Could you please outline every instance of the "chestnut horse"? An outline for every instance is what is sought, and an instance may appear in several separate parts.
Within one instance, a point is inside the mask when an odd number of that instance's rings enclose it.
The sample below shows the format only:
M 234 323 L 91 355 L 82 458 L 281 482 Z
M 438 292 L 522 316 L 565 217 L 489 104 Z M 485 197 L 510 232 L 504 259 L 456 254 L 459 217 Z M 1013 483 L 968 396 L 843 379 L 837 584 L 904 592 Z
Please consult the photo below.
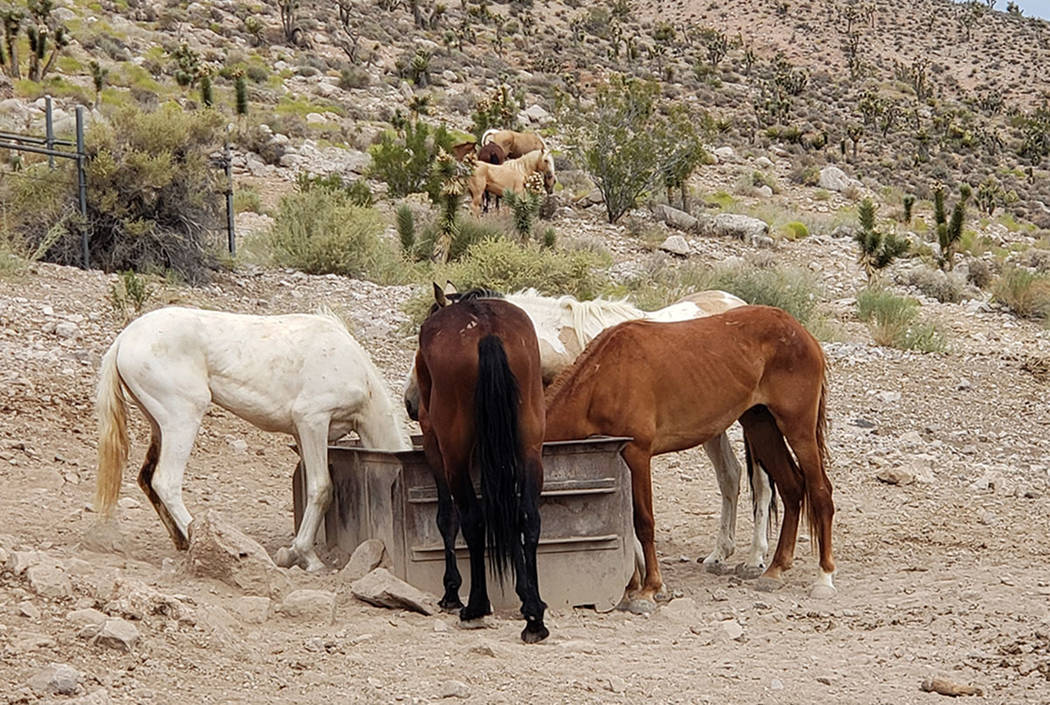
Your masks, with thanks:
M 506 154 L 506 158 L 511 159 L 517 158 L 535 150 L 546 151 L 546 146 L 542 138 L 534 133 L 520 132 L 508 130 L 489 129 L 483 133 L 481 141 L 482 147 L 493 142 L 500 146 Z
M 596 434 L 633 437 L 622 453 L 632 473 L 635 531 L 644 551 L 645 579 L 639 586 L 637 574 L 628 586 L 631 611 L 650 611 L 663 585 L 655 550 L 650 457 L 694 447 L 715 438 L 738 419 L 743 427 L 748 464 L 756 461 L 780 488 L 785 515 L 774 557 L 758 583 L 761 590 L 781 585 L 781 573 L 792 565 L 801 509 L 806 512 L 812 538 L 819 542 L 821 575 L 811 594 L 816 598 L 834 595 L 831 547 L 832 488 L 827 476 L 825 359 L 820 345 L 796 320 L 778 308 L 746 305 L 712 317 L 676 322 L 629 321 L 603 331 L 549 389 L 547 400 L 547 441 L 581 438 Z
M 509 159 L 501 165 L 494 165 L 483 162 L 478 163 L 473 173 L 467 180 L 467 189 L 471 197 L 471 203 L 474 214 L 479 215 L 483 195 L 487 192 L 499 197 L 508 189 L 520 193 L 524 192 L 526 178 L 535 173 L 541 173 L 544 179 L 544 187 L 548 194 L 552 193 L 556 179 L 552 155 L 542 150 L 534 150 L 517 159 Z
M 500 583 L 509 565 L 527 624 L 520 636 L 527 644 L 541 641 L 550 634 L 542 622 L 546 605 L 539 596 L 536 555 L 540 532 L 539 497 L 543 481 L 541 453 L 545 427 L 544 404 L 537 339 L 531 321 L 522 310 L 480 289 L 449 297 L 435 284 L 435 303 L 421 327 L 415 365 L 420 389 L 419 419 L 425 456 L 434 474 L 438 492 L 438 526 L 444 542 L 446 565 L 442 609 L 460 608 L 460 621 L 473 622 L 492 612 L 486 588 L 485 553 L 487 543 L 493 572 Z M 460 521 L 469 552 L 471 583 L 468 603 L 464 608 L 457 594 L 462 581 L 456 564 L 455 541 Z M 482 499 L 477 498 L 471 478 L 472 465 L 480 476 Z
M 476 154 L 477 150 L 477 143 L 471 140 L 453 145 L 451 149 L 452 154 L 456 161 L 462 162 L 466 160 L 469 155 Z

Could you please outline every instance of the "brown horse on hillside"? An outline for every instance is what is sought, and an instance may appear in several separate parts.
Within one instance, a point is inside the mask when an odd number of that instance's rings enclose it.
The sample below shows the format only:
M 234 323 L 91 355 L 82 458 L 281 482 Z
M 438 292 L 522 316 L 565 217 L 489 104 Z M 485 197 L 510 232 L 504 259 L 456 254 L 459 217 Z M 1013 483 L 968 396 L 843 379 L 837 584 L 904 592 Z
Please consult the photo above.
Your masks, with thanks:
M 546 145 L 542 138 L 535 133 L 519 132 L 511 130 L 504 130 L 490 129 L 483 134 L 481 141 L 482 146 L 492 143 L 498 144 L 504 151 L 507 159 L 515 159 L 535 150 L 546 150 Z
M 519 194 L 524 191 L 526 179 L 533 173 L 539 173 L 543 175 L 545 189 L 548 194 L 552 193 L 556 182 L 553 159 L 549 153 L 541 150 L 536 150 L 516 159 L 509 159 L 501 165 L 494 165 L 482 162 L 478 163 L 473 173 L 467 180 L 467 190 L 471 197 L 471 206 L 475 215 L 479 215 L 483 196 L 487 192 L 499 197 L 503 195 L 504 191 L 512 190 Z
M 531 321 L 522 310 L 482 289 L 449 296 L 435 283 L 435 303 L 421 327 L 415 365 L 420 391 L 419 417 L 425 455 L 434 474 L 438 491 L 438 526 L 444 541 L 446 565 L 442 609 L 461 608 L 460 621 L 471 622 L 492 612 L 486 588 L 485 553 L 487 543 L 491 564 L 500 582 L 509 566 L 527 623 L 520 637 L 527 643 L 539 642 L 550 634 L 542 622 L 546 605 L 539 596 L 536 555 L 541 526 L 538 505 L 543 479 L 541 452 L 545 428 L 544 401 L 537 339 Z M 454 548 L 460 520 L 469 552 L 471 583 L 468 605 L 464 608 L 457 593 L 461 584 Z M 476 495 L 471 478 L 472 465 L 481 479 L 481 499 Z
M 650 459 L 654 455 L 692 448 L 719 436 L 737 419 L 743 427 L 748 465 L 757 462 L 779 487 L 784 506 L 784 517 L 774 558 L 760 579 L 759 588 L 770 589 L 781 584 L 781 573 L 792 565 L 800 512 L 805 511 L 814 542 L 819 542 L 821 577 L 811 592 L 815 598 L 834 595 L 831 526 L 834 510 L 831 485 L 827 477 L 825 359 L 820 345 L 796 320 L 778 308 L 746 305 L 712 317 L 669 323 L 629 321 L 603 331 L 547 391 L 547 440 L 579 439 L 596 434 L 633 437 L 622 453 L 632 473 L 635 530 L 644 553 L 645 575 L 640 586 L 637 574 L 628 587 L 631 611 L 650 611 L 663 585 L 655 550 Z
M 476 154 L 477 150 L 477 142 L 470 140 L 453 145 L 451 149 L 451 152 L 456 161 L 461 162 L 465 161 L 470 155 Z

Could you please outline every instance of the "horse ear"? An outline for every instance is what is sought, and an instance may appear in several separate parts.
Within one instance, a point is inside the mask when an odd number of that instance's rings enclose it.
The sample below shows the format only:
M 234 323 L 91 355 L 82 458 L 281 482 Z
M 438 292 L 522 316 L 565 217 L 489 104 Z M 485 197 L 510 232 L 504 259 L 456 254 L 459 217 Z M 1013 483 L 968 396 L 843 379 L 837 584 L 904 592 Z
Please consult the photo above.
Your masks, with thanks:
M 446 280 L 446 284 L 444 288 L 444 292 L 446 296 L 459 293 L 457 288 L 450 280 Z
M 443 289 L 435 282 L 433 282 L 433 289 L 436 303 L 440 307 L 448 306 L 450 302 L 448 300 Z

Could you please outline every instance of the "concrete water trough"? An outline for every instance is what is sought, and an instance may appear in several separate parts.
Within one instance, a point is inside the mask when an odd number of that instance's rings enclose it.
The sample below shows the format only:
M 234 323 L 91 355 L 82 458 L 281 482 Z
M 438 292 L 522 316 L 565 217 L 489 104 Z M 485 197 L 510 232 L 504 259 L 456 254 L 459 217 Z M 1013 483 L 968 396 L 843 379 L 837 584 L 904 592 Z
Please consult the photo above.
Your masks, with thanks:
M 537 558 L 541 597 L 553 608 L 590 605 L 603 612 L 617 606 L 634 567 L 631 473 L 619 453 L 629 438 L 593 437 L 588 439 L 545 443 L 543 459 L 545 479 L 540 506 L 542 529 Z M 330 446 L 329 459 L 335 494 L 317 539 L 350 552 L 367 539 L 380 539 L 386 547 L 392 573 L 419 588 L 441 596 L 444 567 L 443 543 L 436 525 L 437 496 L 433 476 L 416 437 L 414 450 L 396 452 L 375 450 L 352 445 Z M 509 579 L 502 592 L 490 572 L 489 591 L 494 608 L 517 608 L 520 604 Z M 303 512 L 302 468 L 297 466 L 293 480 L 295 523 L 297 529 Z M 465 600 L 470 586 L 466 547 L 460 534 L 456 549 L 464 582 L 459 595 Z

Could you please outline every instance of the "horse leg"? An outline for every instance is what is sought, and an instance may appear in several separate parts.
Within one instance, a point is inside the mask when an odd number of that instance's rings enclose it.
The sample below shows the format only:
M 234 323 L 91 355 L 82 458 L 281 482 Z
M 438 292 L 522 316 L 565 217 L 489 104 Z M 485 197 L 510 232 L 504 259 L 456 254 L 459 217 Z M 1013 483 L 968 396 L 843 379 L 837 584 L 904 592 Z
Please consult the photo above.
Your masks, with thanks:
M 153 488 L 152 483 L 153 476 L 159 459 L 161 440 L 159 428 L 151 421 L 152 428 L 150 443 L 145 459 L 138 476 L 138 484 L 153 506 L 176 546 L 180 550 L 188 549 L 188 542 L 185 535 L 180 532 L 175 521 Z
M 773 497 L 773 489 L 770 483 L 770 479 L 764 468 L 751 468 L 750 475 L 753 516 L 754 521 L 752 541 L 747 558 L 737 572 L 746 578 L 753 578 L 759 575 L 766 569 L 765 556 L 768 550 L 768 539 Z
M 467 605 L 460 612 L 460 622 L 473 622 L 491 613 L 491 607 L 487 593 L 485 558 L 485 523 L 481 504 L 476 495 L 469 475 L 469 453 L 460 459 L 451 458 L 448 449 L 442 448 L 446 475 L 460 516 L 461 528 L 469 551 L 471 586 Z
M 304 473 L 306 503 L 299 529 L 290 547 L 278 549 L 274 562 L 281 567 L 300 565 L 308 571 L 317 571 L 324 568 L 324 564 L 317 555 L 314 547 L 317 531 L 333 496 L 333 487 L 327 463 L 327 447 L 329 419 L 325 418 L 297 422 L 296 437 Z
M 531 453 L 526 461 L 526 478 L 522 493 L 519 526 L 523 540 L 514 544 L 514 555 L 516 574 L 516 591 L 522 602 L 521 612 L 526 620 L 526 625 L 521 634 L 521 639 L 527 643 L 536 643 L 548 637 L 549 633 L 542 620 L 547 606 L 542 600 L 539 593 L 536 553 L 541 529 L 540 515 L 538 510 L 539 496 L 538 478 L 542 477 L 542 467 L 539 453 Z
M 787 440 L 795 454 L 804 479 L 805 495 L 805 504 L 811 539 L 819 548 L 820 577 L 812 587 L 810 596 L 820 599 L 832 597 L 837 593 L 832 582 L 835 566 L 832 556 L 832 537 L 831 530 L 834 508 L 831 483 L 824 469 L 821 455 L 815 435 L 812 431 L 807 432 L 789 426 Z M 812 427 L 816 427 L 815 421 Z
M 455 543 L 459 528 L 459 518 L 443 469 L 443 463 L 436 437 L 431 433 L 425 433 L 423 439 L 423 450 L 429 465 L 432 469 L 438 494 L 437 525 L 443 541 L 445 561 L 444 586 L 444 594 L 438 605 L 443 610 L 450 611 L 461 609 L 463 605 L 459 597 L 462 580 L 458 567 L 455 550 Z
M 182 497 L 182 484 L 186 467 L 207 403 L 195 407 L 189 406 L 180 410 L 169 404 L 164 414 L 152 415 L 157 421 L 158 430 L 151 439 L 151 445 L 144 465 L 140 472 L 139 483 L 154 506 L 162 522 L 168 530 L 177 549 L 186 550 L 189 546 L 189 528 L 192 518 L 185 506 Z M 155 463 L 150 463 L 155 447 L 159 444 Z
M 628 609 L 632 612 L 641 614 L 652 612 L 655 608 L 655 598 L 663 586 L 655 548 L 654 516 L 652 506 L 652 486 L 650 468 L 651 457 L 647 447 L 643 448 L 632 442 L 625 447 L 622 454 L 631 471 L 633 496 L 635 534 L 642 547 L 645 564 L 645 575 L 640 590 L 629 595 Z
M 703 444 L 704 449 L 712 463 L 720 489 L 722 500 L 718 539 L 714 550 L 702 562 L 706 571 L 719 574 L 727 571 L 727 560 L 735 551 L 735 529 L 741 471 L 740 466 L 733 452 L 726 434 L 722 433 L 716 438 L 710 440 Z
M 765 409 L 759 410 L 747 411 L 740 419 L 751 456 L 756 463 L 771 474 L 779 489 L 784 507 L 784 516 L 776 549 L 772 560 L 756 585 L 757 590 L 775 590 L 782 585 L 782 573 L 792 566 L 804 490 L 804 482 L 789 452 L 782 435 L 773 418 Z

